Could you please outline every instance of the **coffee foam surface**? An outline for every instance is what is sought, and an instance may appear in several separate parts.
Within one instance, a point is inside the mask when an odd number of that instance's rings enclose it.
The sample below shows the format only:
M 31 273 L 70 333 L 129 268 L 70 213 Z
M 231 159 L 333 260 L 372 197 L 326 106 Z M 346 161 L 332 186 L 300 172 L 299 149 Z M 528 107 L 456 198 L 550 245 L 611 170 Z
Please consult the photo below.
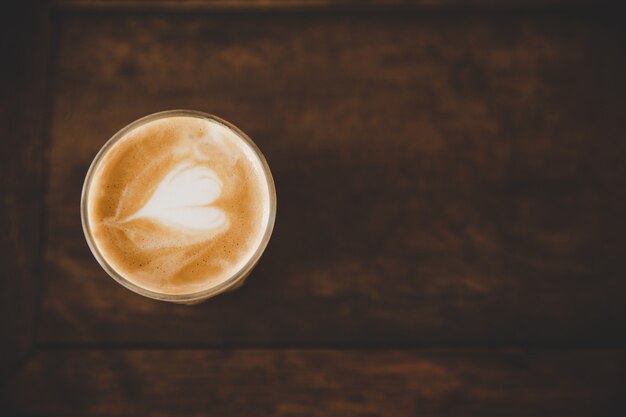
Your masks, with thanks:
M 269 219 L 269 187 L 260 160 L 247 143 L 228 127 L 211 120 L 188 116 L 177 116 L 152 121 L 128 132 L 107 151 L 96 167 L 87 197 L 89 222 L 95 244 L 102 255 L 115 271 L 128 280 L 146 289 L 165 294 L 188 294 L 212 287 L 226 280 L 245 265 L 259 246 Z

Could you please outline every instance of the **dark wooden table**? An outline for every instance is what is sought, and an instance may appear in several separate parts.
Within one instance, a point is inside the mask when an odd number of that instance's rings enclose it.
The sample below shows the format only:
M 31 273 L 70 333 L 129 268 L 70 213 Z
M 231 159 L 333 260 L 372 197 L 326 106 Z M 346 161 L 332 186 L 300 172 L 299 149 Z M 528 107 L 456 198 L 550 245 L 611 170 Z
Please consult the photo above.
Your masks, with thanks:
M 76 1 L 38 4 L 3 15 L 0 112 L 1 258 L 1 416 L 571 416 L 626 415 L 626 27 L 622 13 L 609 2 L 439 0 L 370 2 L 328 1 Z M 276 230 L 263 259 L 243 288 L 193 307 L 164 304 L 137 296 L 110 280 L 91 256 L 80 228 L 79 203 L 82 181 L 94 154 L 117 129 L 145 114 L 171 108 L 192 108 L 214 113 L 242 127 L 263 149 L 275 176 L 279 202 Z

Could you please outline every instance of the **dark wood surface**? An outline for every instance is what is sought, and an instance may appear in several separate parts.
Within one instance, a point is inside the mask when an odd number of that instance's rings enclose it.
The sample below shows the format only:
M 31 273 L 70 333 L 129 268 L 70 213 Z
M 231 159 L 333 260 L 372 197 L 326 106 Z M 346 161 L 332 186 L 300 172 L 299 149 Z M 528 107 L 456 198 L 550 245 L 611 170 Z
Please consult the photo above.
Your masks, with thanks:
M 12 415 L 369 415 L 618 415 L 623 409 L 626 368 L 626 220 L 626 140 L 626 28 L 616 12 L 584 3 L 511 2 L 532 8 L 502 8 L 489 2 L 371 2 L 363 9 L 352 2 L 214 2 L 59 1 L 49 15 L 53 38 L 40 34 L 11 45 L 24 56 L 23 63 L 3 72 L 2 127 L 7 136 L 1 143 L 3 282 L 3 386 L 0 409 Z M 259 265 L 242 288 L 193 307 L 170 305 L 138 297 L 109 279 L 89 253 L 80 225 L 79 202 L 83 178 L 94 154 L 117 129 L 145 114 L 171 108 L 195 108 L 229 119 L 248 133 L 265 153 L 275 177 L 279 204 L 275 233 Z
M 41 250 L 40 241 L 43 189 L 42 172 L 46 117 L 47 51 L 48 20 L 43 7 L 37 6 L 32 8 L 20 7 L 13 10 L 6 8 L 0 17 L 0 54 L 2 61 L 0 68 L 0 124 L 2 135 L 0 142 L 0 315 L 0 377 L 0 381 L 19 364 L 33 348 L 35 318 L 39 305 L 37 298 L 41 268 Z
M 195 343 L 211 345 L 255 344 L 433 345 L 467 343 L 471 345 L 550 344 L 623 345 L 626 322 L 624 245 L 620 242 L 626 234 L 623 175 L 625 90 L 616 81 L 626 70 L 620 23 L 604 18 L 561 17 L 558 26 L 547 16 L 443 16 L 303 13 L 266 15 L 68 15 L 61 20 L 53 114 L 46 272 L 40 341 L 46 343 Z M 249 282 L 239 291 L 194 308 L 168 305 L 137 297 L 112 281 L 91 257 L 82 233 L 79 215 L 80 192 L 86 169 L 98 149 L 118 128 L 143 115 L 168 108 L 198 108 L 234 122 L 255 139 L 267 157 L 275 177 L 279 203 L 277 226 L 268 250 Z
M 289 416 L 461 416 L 556 416 L 622 415 L 626 411 L 624 393 L 626 362 L 623 354 L 609 351 L 581 352 L 525 352 L 452 352 L 297 350 L 210 350 L 95 351 L 94 350 L 40 352 L 24 369 L 7 393 L 8 410 L 16 410 L 27 415 L 98 416 L 240 415 Z
M 580 7 L 587 9 L 591 6 L 598 7 L 611 7 L 620 2 L 613 0 L 178 0 L 174 1 L 170 0 L 52 0 L 55 6 L 62 9 L 79 10 L 123 10 L 152 11 L 157 10 L 178 11 L 201 10 L 245 10 L 282 9 L 295 10 L 316 9 L 329 10 L 346 9 L 357 10 L 368 9 L 411 8 L 419 10 L 462 10 L 484 8 L 488 10 L 499 9 L 519 9 L 556 8 L 570 9 Z

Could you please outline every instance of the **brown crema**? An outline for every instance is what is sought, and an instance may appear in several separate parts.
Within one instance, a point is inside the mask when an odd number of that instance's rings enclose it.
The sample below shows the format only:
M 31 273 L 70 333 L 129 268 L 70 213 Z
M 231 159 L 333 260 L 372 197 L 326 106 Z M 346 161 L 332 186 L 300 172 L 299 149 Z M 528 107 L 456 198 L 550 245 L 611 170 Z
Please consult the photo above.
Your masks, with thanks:
M 269 188 L 260 161 L 248 144 L 231 129 L 215 121 L 189 116 L 175 116 L 148 122 L 128 132 L 106 152 L 97 165 L 87 195 L 89 221 L 94 243 L 108 264 L 120 275 L 140 287 L 163 294 L 189 294 L 204 290 L 225 281 L 244 266 L 253 255 L 261 240 L 269 217 Z

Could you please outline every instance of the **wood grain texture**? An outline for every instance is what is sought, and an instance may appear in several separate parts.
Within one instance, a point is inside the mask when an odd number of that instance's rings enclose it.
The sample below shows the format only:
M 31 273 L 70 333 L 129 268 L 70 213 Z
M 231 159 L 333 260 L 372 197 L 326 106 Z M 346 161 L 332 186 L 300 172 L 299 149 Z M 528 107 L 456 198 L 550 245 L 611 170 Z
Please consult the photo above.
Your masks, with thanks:
M 557 8 L 568 9 L 579 7 L 584 7 L 588 9 L 617 6 L 619 2 L 614 0 L 54 0 L 54 6 L 64 10 L 96 10 L 100 11 L 111 10 L 193 11 L 200 10 L 313 10 L 329 10 L 348 9 L 353 10 L 398 8 L 424 10 L 472 10 L 481 9 L 496 10 Z
M 4 9 L 0 18 L 0 54 L 2 61 L 0 68 L 0 125 L 2 132 L 0 143 L 0 332 L 2 339 L 0 346 L 0 381 L 4 380 L 5 374 L 20 361 L 33 345 L 35 312 L 38 308 L 36 297 L 41 255 L 39 241 L 42 194 L 42 147 L 45 117 L 44 113 L 46 80 L 47 34 L 48 27 L 45 10 L 38 6 L 31 9 L 24 7 L 8 7 Z
M 47 344 L 80 343 L 325 346 L 535 345 L 624 346 L 626 325 L 624 158 L 626 154 L 624 25 L 607 16 L 427 16 L 399 13 L 354 14 L 210 14 L 186 15 L 71 14 L 62 19 L 53 118 L 44 302 L 40 341 Z M 266 155 L 275 176 L 279 203 L 276 230 L 266 253 L 244 288 L 192 308 L 157 303 L 132 294 L 107 277 L 89 253 L 80 225 L 79 200 L 83 178 L 95 153 L 116 130 L 144 114 L 171 108 L 197 108 L 230 120 L 249 133 Z
M 607 351 L 572 353 L 422 353 L 410 351 L 235 351 L 123 351 L 42 351 L 22 371 L 3 397 L 3 409 L 16 415 L 95 416 L 249 416 L 440 416 L 616 416 L 626 411 L 623 389 L 625 381 L 626 361 L 623 353 Z

